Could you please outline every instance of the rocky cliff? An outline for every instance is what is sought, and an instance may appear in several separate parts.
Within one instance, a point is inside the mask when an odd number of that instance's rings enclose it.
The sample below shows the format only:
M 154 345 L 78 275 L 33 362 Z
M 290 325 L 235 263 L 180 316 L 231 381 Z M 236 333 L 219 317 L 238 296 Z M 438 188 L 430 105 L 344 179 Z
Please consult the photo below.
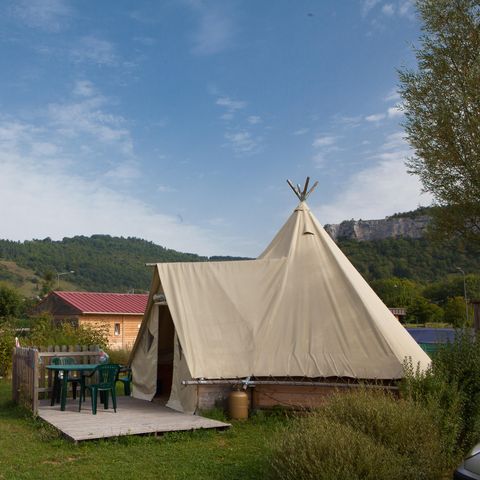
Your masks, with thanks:
M 341 239 L 346 239 L 362 241 L 377 240 L 392 238 L 419 238 L 423 237 L 427 226 L 431 218 L 427 215 L 420 215 L 413 217 L 399 217 L 401 216 L 388 217 L 382 220 L 353 220 L 345 221 L 339 224 L 327 224 L 324 228 L 334 240 Z

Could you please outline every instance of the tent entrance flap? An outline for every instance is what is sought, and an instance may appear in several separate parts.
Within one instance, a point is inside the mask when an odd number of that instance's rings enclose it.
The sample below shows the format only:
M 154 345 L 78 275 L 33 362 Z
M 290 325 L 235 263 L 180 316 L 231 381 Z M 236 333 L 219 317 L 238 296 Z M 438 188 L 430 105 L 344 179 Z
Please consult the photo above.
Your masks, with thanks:
M 158 331 L 157 380 L 156 396 L 169 397 L 171 391 L 173 375 L 174 351 L 174 327 L 171 315 L 167 305 L 157 305 L 159 320 Z

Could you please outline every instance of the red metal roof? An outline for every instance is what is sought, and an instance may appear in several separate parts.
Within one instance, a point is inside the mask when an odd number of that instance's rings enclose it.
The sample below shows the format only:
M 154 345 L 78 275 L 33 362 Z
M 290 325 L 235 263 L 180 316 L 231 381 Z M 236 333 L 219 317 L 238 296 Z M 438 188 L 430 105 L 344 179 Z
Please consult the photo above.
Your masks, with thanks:
M 53 293 L 77 309 L 82 313 L 101 313 L 124 314 L 143 314 L 146 308 L 148 298 L 148 294 L 130 294 L 108 293 L 84 292 L 75 292 L 55 291 Z

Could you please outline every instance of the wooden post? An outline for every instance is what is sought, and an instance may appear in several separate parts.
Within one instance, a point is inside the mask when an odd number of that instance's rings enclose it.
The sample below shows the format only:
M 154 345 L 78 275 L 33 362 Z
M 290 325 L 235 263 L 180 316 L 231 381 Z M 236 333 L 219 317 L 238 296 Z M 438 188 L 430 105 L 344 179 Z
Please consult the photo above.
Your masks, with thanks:
M 473 300 L 469 302 L 473 305 L 474 311 L 474 318 L 473 325 L 475 333 L 478 333 L 480 330 L 480 300 Z
M 32 375 L 33 376 L 32 381 L 32 413 L 36 416 L 38 412 L 39 398 L 39 354 L 37 349 L 32 349 Z
M 15 347 L 13 348 L 12 361 L 12 400 L 15 404 L 16 403 L 18 402 L 17 381 L 18 376 L 17 371 L 17 348 Z

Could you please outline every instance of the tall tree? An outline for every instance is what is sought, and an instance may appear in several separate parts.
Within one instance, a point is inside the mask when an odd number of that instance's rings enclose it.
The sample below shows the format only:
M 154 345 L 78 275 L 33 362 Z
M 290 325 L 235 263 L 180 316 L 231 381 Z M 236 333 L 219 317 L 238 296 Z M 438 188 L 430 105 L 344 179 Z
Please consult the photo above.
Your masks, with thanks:
M 450 236 L 455 234 L 480 244 L 480 0 L 417 0 L 416 5 L 423 24 L 419 47 L 414 49 L 418 63 L 417 70 L 405 69 L 399 72 L 400 80 L 400 93 L 402 97 L 406 119 L 404 124 L 407 139 L 416 154 L 407 163 L 410 173 L 419 175 L 425 191 L 432 193 L 436 204 L 444 208 L 434 209 L 434 226 L 437 232 Z

